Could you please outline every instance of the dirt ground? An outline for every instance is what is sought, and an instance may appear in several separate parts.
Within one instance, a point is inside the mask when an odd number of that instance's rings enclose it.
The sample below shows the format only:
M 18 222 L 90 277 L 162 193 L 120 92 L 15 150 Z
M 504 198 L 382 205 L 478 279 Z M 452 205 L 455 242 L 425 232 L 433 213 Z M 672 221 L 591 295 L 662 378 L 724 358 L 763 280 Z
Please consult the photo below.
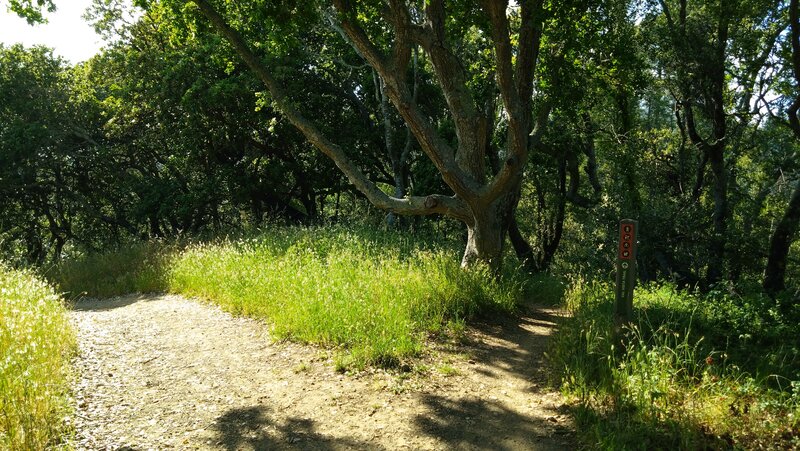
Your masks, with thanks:
M 575 448 L 572 427 L 558 393 L 546 388 L 543 358 L 547 338 L 554 329 L 558 311 L 536 308 L 529 316 L 468 329 L 465 344 L 438 343 L 430 354 L 413 363 L 411 372 L 371 370 L 355 374 L 337 374 L 328 351 L 311 346 L 270 340 L 268 325 L 256 320 L 234 317 L 209 304 L 166 295 L 133 295 L 106 300 L 84 300 L 77 303 L 71 316 L 78 329 L 80 347 L 74 393 L 76 449 L 129 450 L 195 449 L 210 450 L 343 450 L 348 449 L 389 450 L 406 449 L 557 450 Z

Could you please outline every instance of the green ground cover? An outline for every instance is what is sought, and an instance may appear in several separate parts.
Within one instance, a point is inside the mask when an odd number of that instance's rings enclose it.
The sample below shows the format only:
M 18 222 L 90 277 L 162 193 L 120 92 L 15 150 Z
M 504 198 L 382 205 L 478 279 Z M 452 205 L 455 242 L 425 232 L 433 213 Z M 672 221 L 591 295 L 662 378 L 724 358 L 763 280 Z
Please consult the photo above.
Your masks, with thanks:
M 612 330 L 613 289 L 609 285 L 594 283 L 575 283 L 565 299 L 573 316 L 565 322 L 554 342 L 553 363 L 563 390 L 574 402 L 574 413 L 584 440 L 590 447 L 600 449 L 789 449 L 800 447 L 800 330 L 797 307 L 784 308 L 764 296 L 715 291 L 704 295 L 677 290 L 672 285 L 650 285 L 638 289 L 635 300 L 636 318 L 620 339 L 615 339 Z
M 62 300 L 51 287 L 29 272 L 13 270 L 0 263 L 0 449 L 17 450 L 37 450 L 67 447 L 65 439 L 69 434 L 64 418 L 68 415 L 67 395 L 70 372 L 69 361 L 76 347 L 75 337 L 67 318 L 67 311 Z

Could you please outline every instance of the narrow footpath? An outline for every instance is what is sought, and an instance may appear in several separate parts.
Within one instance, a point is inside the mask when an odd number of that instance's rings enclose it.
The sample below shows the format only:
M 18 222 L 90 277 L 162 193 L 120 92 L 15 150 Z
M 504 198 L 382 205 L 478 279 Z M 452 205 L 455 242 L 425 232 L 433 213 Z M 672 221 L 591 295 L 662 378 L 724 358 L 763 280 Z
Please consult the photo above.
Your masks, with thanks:
M 469 330 L 464 344 L 438 344 L 430 356 L 420 359 L 408 373 L 375 369 L 355 374 L 337 374 L 330 351 L 311 346 L 270 340 L 268 325 L 256 320 L 234 317 L 209 304 L 167 295 L 134 295 L 105 300 L 84 300 L 77 303 L 71 315 L 79 335 L 78 375 L 74 388 L 76 448 L 80 450 L 351 450 L 479 450 L 552 450 L 575 449 L 572 428 L 559 394 L 545 387 L 543 352 L 557 320 L 557 310 L 542 309 L 524 318 Z

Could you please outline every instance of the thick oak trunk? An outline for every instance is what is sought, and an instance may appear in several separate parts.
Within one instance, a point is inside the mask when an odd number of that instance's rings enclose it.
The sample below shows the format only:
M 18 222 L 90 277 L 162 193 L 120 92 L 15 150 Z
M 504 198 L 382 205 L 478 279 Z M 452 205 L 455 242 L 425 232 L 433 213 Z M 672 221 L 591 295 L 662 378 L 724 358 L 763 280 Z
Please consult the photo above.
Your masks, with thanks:
M 467 223 L 467 241 L 465 250 L 462 260 L 462 267 L 466 268 L 480 264 L 485 264 L 493 271 L 497 271 L 501 268 L 505 239 L 519 196 L 508 195 L 487 206 L 477 206 L 472 208 L 473 214 L 473 221 Z
M 507 227 L 503 227 L 503 221 L 496 215 L 481 215 L 477 217 L 474 223 L 467 225 L 467 242 L 461 265 L 465 268 L 476 266 L 478 264 L 485 264 L 494 271 L 498 271 L 502 264 L 503 244 Z

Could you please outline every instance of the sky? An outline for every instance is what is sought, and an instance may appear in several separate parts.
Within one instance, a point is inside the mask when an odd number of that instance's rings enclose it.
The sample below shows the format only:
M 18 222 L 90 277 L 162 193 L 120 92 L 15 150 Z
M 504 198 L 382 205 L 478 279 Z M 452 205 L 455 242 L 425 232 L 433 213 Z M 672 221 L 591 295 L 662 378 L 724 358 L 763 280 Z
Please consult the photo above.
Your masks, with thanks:
M 45 13 L 49 23 L 30 26 L 26 21 L 7 11 L 5 2 L 0 1 L 0 42 L 7 46 L 20 42 L 27 47 L 35 45 L 44 45 L 54 49 L 54 54 L 63 57 L 70 63 L 75 64 L 86 60 L 98 52 L 103 43 L 100 36 L 96 34 L 94 29 L 81 18 L 87 7 L 91 6 L 92 0 L 62 0 L 55 2 L 58 10 L 54 13 Z

